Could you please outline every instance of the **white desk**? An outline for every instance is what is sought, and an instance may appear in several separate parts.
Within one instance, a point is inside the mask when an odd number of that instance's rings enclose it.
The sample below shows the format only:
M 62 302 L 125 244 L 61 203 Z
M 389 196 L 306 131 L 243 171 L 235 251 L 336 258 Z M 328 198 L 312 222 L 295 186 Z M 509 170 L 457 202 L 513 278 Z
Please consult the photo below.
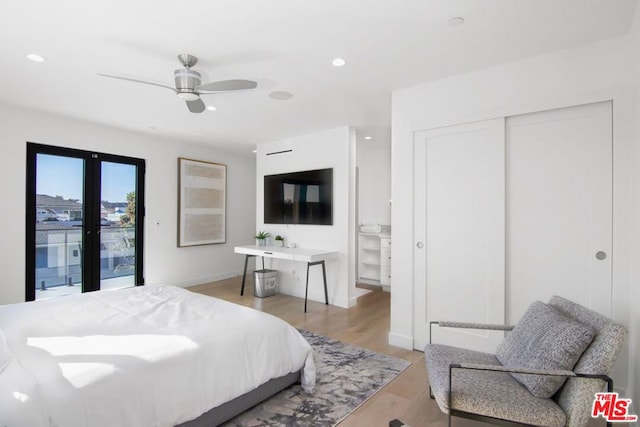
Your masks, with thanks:
M 315 265 L 322 265 L 325 299 L 325 304 L 328 304 L 328 298 L 325 263 L 325 260 L 337 258 L 339 252 L 335 251 L 301 248 L 288 248 L 272 246 L 265 246 L 249 245 L 247 246 L 240 246 L 234 247 L 234 253 L 245 254 L 245 259 L 241 293 L 243 295 L 245 285 L 247 266 L 249 258 L 258 256 L 263 257 L 263 269 L 264 267 L 264 257 L 282 259 L 303 262 L 307 262 L 307 269 L 305 295 L 305 306 L 304 310 L 306 314 L 308 292 L 309 272 L 309 267 Z

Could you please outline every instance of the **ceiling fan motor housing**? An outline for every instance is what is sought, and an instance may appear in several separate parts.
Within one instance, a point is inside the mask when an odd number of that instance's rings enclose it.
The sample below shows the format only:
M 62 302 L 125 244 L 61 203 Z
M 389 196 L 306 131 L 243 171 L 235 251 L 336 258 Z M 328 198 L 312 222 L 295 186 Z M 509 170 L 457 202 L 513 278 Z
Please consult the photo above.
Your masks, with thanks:
M 185 68 L 183 69 L 174 70 L 174 76 L 175 84 L 178 96 L 186 100 L 194 100 L 199 98 L 198 94 L 194 89 L 199 86 L 201 82 L 201 75 L 200 73 L 189 68 Z

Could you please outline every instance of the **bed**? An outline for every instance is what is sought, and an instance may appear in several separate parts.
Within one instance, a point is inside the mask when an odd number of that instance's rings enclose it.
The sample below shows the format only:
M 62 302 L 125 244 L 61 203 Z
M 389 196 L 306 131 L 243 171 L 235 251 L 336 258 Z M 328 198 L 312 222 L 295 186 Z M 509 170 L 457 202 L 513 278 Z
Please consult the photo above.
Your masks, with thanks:
M 0 306 L 0 426 L 91 426 L 183 426 L 216 425 L 295 381 L 300 381 L 303 388 L 310 392 L 315 384 L 315 367 L 311 347 L 295 328 L 275 317 L 255 310 L 171 286 L 146 286 L 114 291 L 104 291 L 18 304 Z

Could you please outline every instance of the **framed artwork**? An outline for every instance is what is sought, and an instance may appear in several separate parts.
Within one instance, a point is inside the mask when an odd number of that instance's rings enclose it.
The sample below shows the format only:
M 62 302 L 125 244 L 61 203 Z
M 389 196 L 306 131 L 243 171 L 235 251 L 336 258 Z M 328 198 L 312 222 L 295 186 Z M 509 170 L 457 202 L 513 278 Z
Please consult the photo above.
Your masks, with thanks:
M 178 247 L 226 243 L 226 164 L 201 161 L 183 158 L 178 158 L 178 184 L 179 190 L 178 213 Z

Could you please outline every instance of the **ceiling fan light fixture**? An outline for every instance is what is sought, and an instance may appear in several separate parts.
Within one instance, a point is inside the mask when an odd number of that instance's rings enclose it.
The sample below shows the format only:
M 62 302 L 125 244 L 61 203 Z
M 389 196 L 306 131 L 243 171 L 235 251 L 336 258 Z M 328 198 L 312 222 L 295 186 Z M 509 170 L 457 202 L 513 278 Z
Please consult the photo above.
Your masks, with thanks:
M 199 95 L 195 92 L 195 88 L 201 84 L 201 76 L 199 72 L 186 68 L 184 69 L 179 69 L 174 71 L 174 75 L 175 85 L 177 89 L 178 96 L 186 100 L 192 101 L 198 99 Z M 183 97 L 182 94 L 189 94 Z
M 186 101 L 194 101 L 200 98 L 198 94 L 194 92 L 188 91 L 182 91 L 177 93 L 177 96 L 182 99 Z

